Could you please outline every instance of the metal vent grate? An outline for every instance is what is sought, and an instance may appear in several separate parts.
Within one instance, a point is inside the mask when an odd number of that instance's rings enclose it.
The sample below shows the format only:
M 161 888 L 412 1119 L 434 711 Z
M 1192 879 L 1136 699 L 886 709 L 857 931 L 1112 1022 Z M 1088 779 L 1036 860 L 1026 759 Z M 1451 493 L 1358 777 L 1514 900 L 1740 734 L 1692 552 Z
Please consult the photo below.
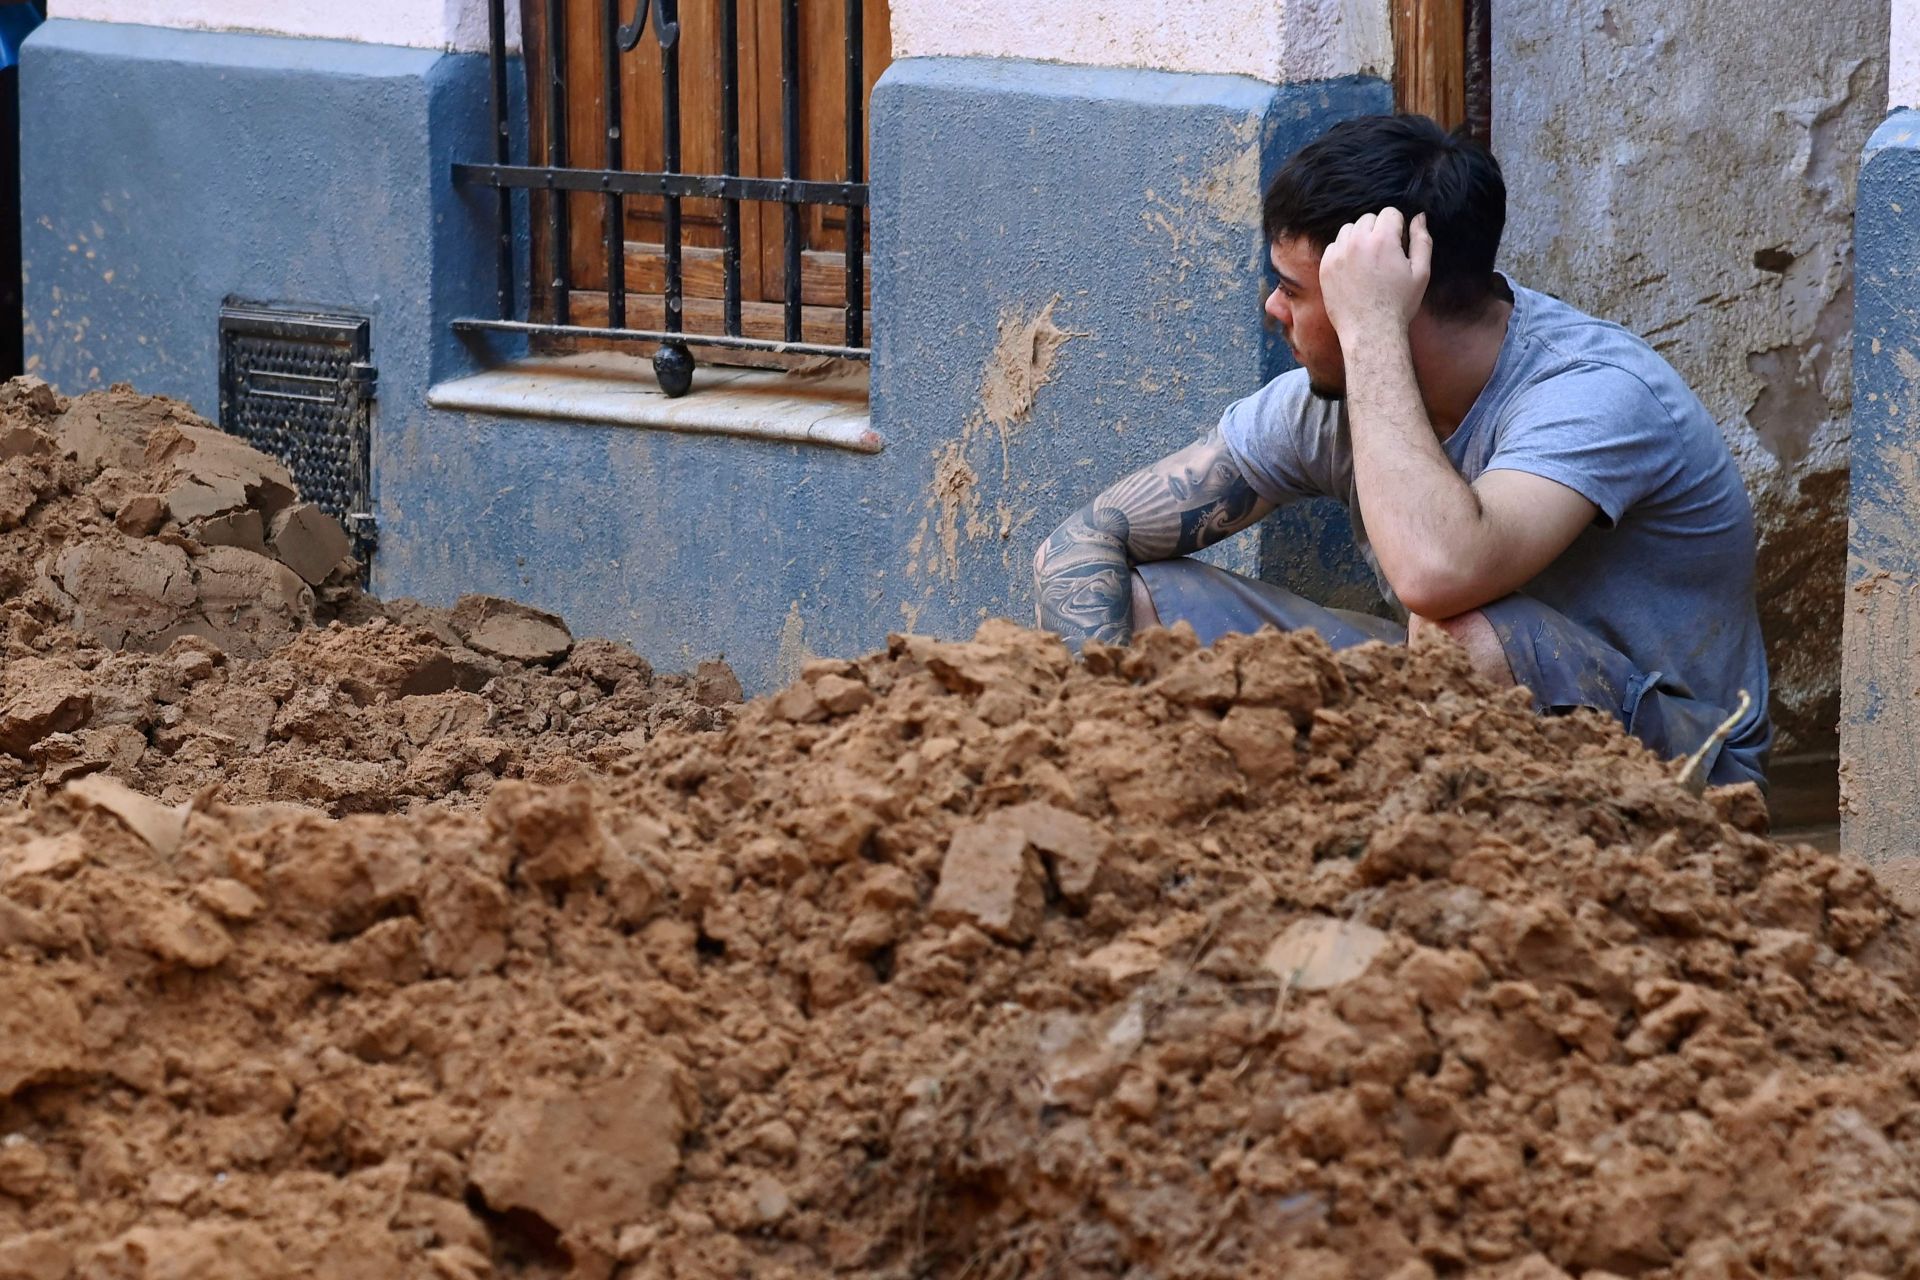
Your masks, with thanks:
M 370 501 L 370 429 L 375 370 L 369 361 L 370 323 L 367 318 L 247 305 L 228 305 L 220 313 L 220 427 L 280 460 L 289 470 L 302 496 L 338 518 L 353 538 L 355 556 L 366 564 L 376 539 Z

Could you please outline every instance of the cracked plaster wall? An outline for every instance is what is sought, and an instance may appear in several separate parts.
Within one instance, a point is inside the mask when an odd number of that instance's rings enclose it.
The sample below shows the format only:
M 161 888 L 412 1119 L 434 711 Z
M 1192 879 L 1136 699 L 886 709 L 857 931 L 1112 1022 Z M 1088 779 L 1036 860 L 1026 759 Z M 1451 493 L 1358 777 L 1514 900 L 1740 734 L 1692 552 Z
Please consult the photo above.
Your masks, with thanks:
M 1509 219 L 1502 265 L 1517 279 L 1643 334 L 1683 374 L 1718 420 L 1749 484 L 1760 532 L 1758 595 L 1771 658 L 1780 756 L 1836 750 L 1842 594 L 1845 565 L 1854 186 L 1861 149 L 1887 105 L 1888 0 L 1847 0 L 1770 8 L 1761 21 L 1735 21 L 1708 0 L 1495 0 L 1494 144 L 1509 181 Z

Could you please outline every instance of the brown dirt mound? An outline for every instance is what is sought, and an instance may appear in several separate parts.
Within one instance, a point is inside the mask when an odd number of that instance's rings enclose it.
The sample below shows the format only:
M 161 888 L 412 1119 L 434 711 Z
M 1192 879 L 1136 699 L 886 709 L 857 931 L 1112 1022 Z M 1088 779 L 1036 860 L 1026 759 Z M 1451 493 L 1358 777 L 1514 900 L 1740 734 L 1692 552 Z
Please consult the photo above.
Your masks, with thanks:
M 666 723 L 706 729 L 724 723 L 741 690 L 723 662 L 707 662 L 692 676 L 660 676 L 628 649 L 599 639 L 575 643 L 561 619 L 508 601 L 470 595 L 450 610 L 374 599 L 359 590 L 346 536 L 330 517 L 300 500 L 284 467 L 169 401 L 118 387 L 65 402 L 33 378 L 0 385 L 0 783 L 0 801 L 34 797 L 73 778 L 102 771 L 173 804 L 207 790 L 226 802 L 298 800 L 337 813 L 402 810 L 425 800 L 480 796 L 499 778 L 569 779 L 631 749 Z
M 1265 635 L 1201 650 L 1175 632 L 1073 663 L 1055 640 L 992 623 L 970 644 L 904 638 L 858 663 L 825 662 L 718 734 L 665 730 L 587 785 L 498 784 L 483 810 L 333 818 L 280 806 L 164 808 L 90 778 L 0 828 L 0 1277 L 779 1276 L 1814 1277 L 1909 1274 L 1920 1251 L 1916 929 L 1858 863 L 1766 842 L 1751 789 L 1689 797 L 1645 751 L 1594 716 L 1544 720 L 1476 685 L 1455 653 L 1367 647 L 1334 656 L 1313 638 Z

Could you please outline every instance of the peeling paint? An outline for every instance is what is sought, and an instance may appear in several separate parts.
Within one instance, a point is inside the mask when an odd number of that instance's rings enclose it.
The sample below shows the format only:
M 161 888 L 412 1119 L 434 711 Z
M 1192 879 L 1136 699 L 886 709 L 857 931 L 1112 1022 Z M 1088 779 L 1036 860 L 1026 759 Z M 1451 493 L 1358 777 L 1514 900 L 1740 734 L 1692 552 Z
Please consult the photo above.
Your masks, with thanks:
M 1805 338 L 1746 356 L 1747 369 L 1763 382 L 1745 416 L 1756 433 L 1778 460 L 1790 466 L 1805 457 L 1816 430 L 1833 415 L 1828 379 L 1843 374 L 1850 345 L 1853 293 L 1850 283 L 1844 286 L 1822 307 Z

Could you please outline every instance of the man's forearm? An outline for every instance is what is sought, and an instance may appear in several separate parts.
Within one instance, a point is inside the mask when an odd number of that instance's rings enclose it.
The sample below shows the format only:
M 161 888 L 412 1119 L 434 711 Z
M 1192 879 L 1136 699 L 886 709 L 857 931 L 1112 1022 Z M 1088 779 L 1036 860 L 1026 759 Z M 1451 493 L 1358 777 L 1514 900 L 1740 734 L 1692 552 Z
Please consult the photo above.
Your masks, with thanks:
M 1131 570 L 1125 544 L 1125 520 L 1117 512 L 1090 504 L 1065 521 L 1041 546 L 1035 562 L 1039 625 L 1062 636 L 1076 653 L 1089 639 L 1122 646 L 1131 640 Z
M 1480 552 L 1482 510 L 1478 497 L 1445 455 L 1420 395 L 1405 333 L 1362 334 L 1344 345 L 1355 479 L 1370 541 L 1384 575 L 1415 613 L 1435 581 L 1471 572 Z
M 1117 645 L 1130 642 L 1132 630 L 1132 565 L 1192 553 L 1250 525 L 1273 508 L 1261 500 L 1242 475 L 1218 428 L 1202 439 L 1116 482 L 1057 528 L 1035 554 L 1035 579 L 1039 625 L 1060 634 L 1076 652 L 1090 638 Z

